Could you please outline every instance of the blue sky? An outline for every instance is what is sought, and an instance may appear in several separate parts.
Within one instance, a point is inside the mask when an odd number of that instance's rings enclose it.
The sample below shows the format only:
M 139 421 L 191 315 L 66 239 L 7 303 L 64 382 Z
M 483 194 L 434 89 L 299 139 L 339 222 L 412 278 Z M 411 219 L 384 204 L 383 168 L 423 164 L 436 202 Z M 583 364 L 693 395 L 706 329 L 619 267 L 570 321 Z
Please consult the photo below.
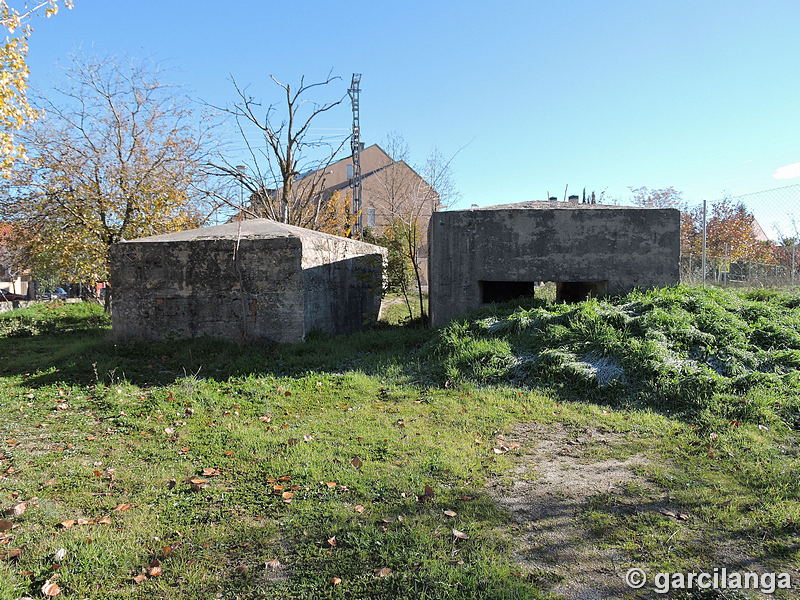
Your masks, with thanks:
M 547 192 L 563 194 L 564 186 L 602 190 L 626 203 L 629 186 L 677 187 L 690 202 L 752 192 L 800 182 L 800 161 L 800 80 L 798 76 L 800 4 L 797 0 L 704 1 L 444 2 L 212 2 L 75 0 L 75 8 L 49 20 L 37 20 L 31 40 L 31 83 L 41 90 L 60 83 L 60 67 L 71 53 L 141 57 L 162 63 L 170 80 L 185 87 L 193 96 L 218 105 L 232 100 L 231 75 L 267 102 L 278 99 L 267 75 L 289 79 L 322 77 L 331 69 L 343 77 L 339 91 L 344 92 L 352 72 L 362 72 L 362 130 L 367 143 L 381 140 L 390 130 L 402 133 L 409 142 L 413 157 L 420 162 L 435 145 L 447 156 L 465 145 L 452 164 L 463 207 L 545 198 Z M 319 124 L 330 132 L 346 133 L 350 123 L 349 106 L 344 105 Z M 773 174 L 780 168 L 794 179 L 774 179 Z

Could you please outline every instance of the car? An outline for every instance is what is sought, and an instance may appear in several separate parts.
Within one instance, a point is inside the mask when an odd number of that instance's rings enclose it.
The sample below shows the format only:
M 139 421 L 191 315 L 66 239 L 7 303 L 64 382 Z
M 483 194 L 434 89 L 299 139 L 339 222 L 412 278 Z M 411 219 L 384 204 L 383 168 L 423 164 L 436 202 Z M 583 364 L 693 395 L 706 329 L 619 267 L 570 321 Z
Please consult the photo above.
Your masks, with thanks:
M 24 301 L 28 300 L 28 296 L 9 292 L 8 291 L 0 290 L 0 302 L 9 302 Z
M 44 300 L 66 300 L 69 294 L 61 287 L 57 287 L 51 292 L 45 292 L 40 294 L 40 298 Z

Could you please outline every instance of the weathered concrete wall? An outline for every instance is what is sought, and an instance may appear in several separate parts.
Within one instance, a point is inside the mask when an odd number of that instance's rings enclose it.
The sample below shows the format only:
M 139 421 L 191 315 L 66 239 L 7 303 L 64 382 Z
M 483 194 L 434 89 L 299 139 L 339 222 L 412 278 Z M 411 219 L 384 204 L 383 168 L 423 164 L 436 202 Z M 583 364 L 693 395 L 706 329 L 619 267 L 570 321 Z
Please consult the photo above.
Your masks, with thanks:
M 225 239 L 160 242 L 126 242 L 112 247 L 112 327 L 116 336 L 124 338 L 187 338 L 204 336 L 242 340 L 296 341 L 304 336 L 303 311 L 303 283 L 301 271 L 301 243 L 296 237 L 270 239 L 233 240 Z
M 455 317 L 482 306 L 481 282 L 602 282 L 597 288 L 605 288 L 608 294 L 625 293 L 633 289 L 676 284 L 679 280 L 680 232 L 680 215 L 678 210 L 586 205 L 554 208 L 505 208 L 439 212 L 434 214 L 430 227 L 430 312 L 433 326 L 442 326 Z
M 305 235 L 302 239 L 303 249 L 303 268 L 305 299 L 305 329 L 307 333 L 313 331 L 324 331 L 338 334 L 351 333 L 377 321 L 379 315 L 382 289 L 383 266 L 386 256 L 386 250 L 373 245 L 331 236 L 324 238 Z
M 260 219 L 126 242 L 112 246 L 112 324 L 115 335 L 122 338 L 187 338 L 204 336 L 237 340 L 258 340 L 280 342 L 298 342 L 313 329 L 337 334 L 353 331 L 377 319 L 382 279 L 382 249 L 371 245 Z

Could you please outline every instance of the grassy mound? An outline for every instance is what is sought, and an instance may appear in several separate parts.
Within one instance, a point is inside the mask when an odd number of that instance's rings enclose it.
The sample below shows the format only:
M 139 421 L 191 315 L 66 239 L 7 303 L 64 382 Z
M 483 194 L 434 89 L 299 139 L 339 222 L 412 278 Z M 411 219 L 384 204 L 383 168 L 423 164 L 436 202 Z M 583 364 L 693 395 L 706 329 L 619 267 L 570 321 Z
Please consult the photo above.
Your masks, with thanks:
M 750 422 L 761 425 L 782 422 L 796 429 L 800 424 L 800 294 L 763 290 L 737 291 L 679 286 L 603 301 L 591 300 L 575 304 L 548 304 L 537 300 L 525 307 L 502 306 L 445 327 L 435 345 L 445 377 L 451 382 L 500 383 L 554 388 L 577 398 L 614 405 L 647 406 L 684 415 L 701 424 Z

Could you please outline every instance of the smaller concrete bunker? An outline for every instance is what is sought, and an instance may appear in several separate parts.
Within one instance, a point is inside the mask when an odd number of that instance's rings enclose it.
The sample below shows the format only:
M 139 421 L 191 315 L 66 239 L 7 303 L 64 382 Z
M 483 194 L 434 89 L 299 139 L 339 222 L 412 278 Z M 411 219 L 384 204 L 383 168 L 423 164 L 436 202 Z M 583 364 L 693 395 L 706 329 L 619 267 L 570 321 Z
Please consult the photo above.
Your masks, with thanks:
M 276 222 L 268 219 L 253 219 L 216 226 L 142 238 L 115 244 L 111 250 L 112 322 L 115 337 L 144 339 L 210 337 L 237 341 L 300 342 L 312 331 L 342 334 L 354 332 L 377 320 L 380 307 L 385 249 L 366 243 Z
M 678 210 L 560 202 L 524 202 L 483 208 L 433 213 L 429 231 L 430 314 L 432 326 L 439 327 L 458 316 L 488 303 L 508 301 L 518 297 L 535 295 L 535 290 L 541 282 L 555 282 L 559 301 L 578 301 L 591 296 L 626 293 L 635 288 L 645 288 L 677 284 L 679 279 L 680 239 L 680 214 Z

